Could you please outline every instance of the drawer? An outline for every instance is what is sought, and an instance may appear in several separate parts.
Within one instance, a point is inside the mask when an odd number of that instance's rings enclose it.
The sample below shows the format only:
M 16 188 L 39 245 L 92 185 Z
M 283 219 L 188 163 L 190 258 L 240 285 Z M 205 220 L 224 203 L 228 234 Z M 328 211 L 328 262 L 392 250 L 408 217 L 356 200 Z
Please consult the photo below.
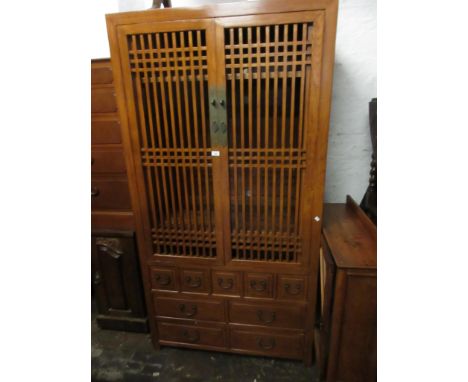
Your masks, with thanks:
M 278 275 L 277 296 L 278 299 L 295 300 L 305 300 L 307 288 L 305 287 L 307 286 L 305 277 L 301 276 L 293 275 Z
M 241 273 L 237 272 L 212 271 L 212 293 L 219 295 L 226 295 L 241 296 Z
M 181 286 L 182 290 L 188 292 L 208 294 L 209 292 L 209 276 L 208 278 L 209 271 L 204 269 L 181 269 Z
M 104 209 L 104 210 L 108 209 L 131 210 L 131 204 L 129 192 L 128 182 L 126 178 L 119 178 L 117 179 L 92 179 L 91 192 L 91 208 L 94 210 Z
M 259 304 L 259 303 L 252 304 L 241 302 L 231 301 L 229 311 L 229 320 L 233 323 L 247 324 L 278 327 L 302 329 L 305 325 L 305 306 L 299 305 L 286 306 L 282 305 Z
M 120 123 L 118 119 L 114 117 L 112 118 L 99 118 L 93 117 L 91 124 L 91 144 L 117 144 L 121 143 L 121 138 Z
M 94 86 L 94 84 L 111 84 L 113 81 L 112 69 L 110 63 L 111 62 L 104 62 L 102 63 L 93 63 L 91 69 L 91 82 Z
M 244 284 L 245 296 L 248 297 L 273 298 L 273 289 L 274 291 L 273 282 L 274 279 L 272 274 L 262 273 L 246 273 L 245 276 L 245 286 Z
M 259 331 L 241 327 L 237 328 L 231 327 L 230 333 L 231 345 L 231 349 L 239 351 L 247 351 L 255 354 L 271 356 L 277 356 L 287 358 L 302 359 L 304 352 L 304 336 L 302 333 L 298 334 L 292 334 L 277 330 Z
M 117 107 L 115 95 L 115 91 L 113 85 L 108 87 L 102 87 L 92 88 L 91 97 L 91 109 L 92 113 L 109 113 L 117 111 Z
M 213 300 L 191 299 L 193 298 L 184 299 L 165 297 L 157 295 L 153 295 L 153 300 L 157 317 L 165 317 L 191 319 L 197 320 L 221 322 L 225 322 L 224 305 L 224 300 Z
M 106 149 L 92 149 L 91 166 L 91 170 L 93 174 L 106 173 L 126 173 L 126 169 L 123 152 L 121 148 L 115 148 L 111 149 L 106 148 Z
M 157 290 L 179 291 L 179 285 L 176 272 L 176 269 L 157 267 L 151 267 L 150 269 L 151 277 L 151 281 L 152 289 Z
M 210 327 L 194 325 L 182 325 L 164 322 L 158 322 L 159 338 L 161 342 L 167 341 L 173 343 L 187 344 L 195 346 L 200 345 L 222 348 L 226 348 L 226 332 L 224 327 L 216 327 L 210 326 Z
M 132 212 L 124 211 L 92 211 L 91 216 L 91 224 L 92 230 L 128 230 L 135 231 L 135 226 L 134 217 Z

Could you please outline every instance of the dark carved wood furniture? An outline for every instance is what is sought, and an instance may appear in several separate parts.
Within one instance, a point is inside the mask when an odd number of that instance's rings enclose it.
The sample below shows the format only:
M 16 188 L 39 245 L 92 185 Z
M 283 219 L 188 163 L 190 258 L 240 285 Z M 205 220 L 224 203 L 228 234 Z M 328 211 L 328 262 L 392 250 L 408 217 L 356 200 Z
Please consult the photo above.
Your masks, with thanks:
M 93 288 L 96 297 L 98 313 L 97 322 L 101 328 L 135 331 L 148 331 L 147 316 L 145 310 L 134 231 L 135 227 L 128 186 L 121 136 L 111 65 L 109 59 L 91 61 L 91 107 L 92 111 L 91 122 L 91 138 L 92 148 L 91 169 L 92 185 L 91 189 L 92 225 L 92 268 Z
M 371 169 L 370 168 L 369 184 L 365 194 L 361 202 L 360 207 L 362 208 L 375 224 L 377 224 L 377 98 L 373 98 L 369 104 L 369 113 L 370 131 L 372 146 Z
M 312 355 L 325 166 L 334 58 L 337 0 L 281 1 L 276 0 L 214 5 L 190 9 L 176 8 L 106 15 L 129 180 L 154 347 L 164 345 L 300 359 L 310 363 Z
M 346 204 L 325 204 L 322 242 L 322 250 L 320 256 L 320 269 L 319 296 L 317 328 L 315 332 L 315 345 L 317 364 L 321 380 L 329 382 L 373 382 L 377 381 L 376 374 L 377 272 L 376 244 L 376 227 L 369 218 L 349 196 Z

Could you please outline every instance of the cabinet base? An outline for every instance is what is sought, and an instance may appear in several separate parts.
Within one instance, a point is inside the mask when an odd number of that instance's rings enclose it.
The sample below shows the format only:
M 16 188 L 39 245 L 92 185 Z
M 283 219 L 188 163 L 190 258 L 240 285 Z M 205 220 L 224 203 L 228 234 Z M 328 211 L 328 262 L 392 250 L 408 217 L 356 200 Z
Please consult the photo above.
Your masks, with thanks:
M 112 330 L 116 330 L 134 332 L 149 333 L 148 318 L 133 318 L 111 317 L 102 315 L 98 315 L 96 319 L 97 324 L 101 329 Z

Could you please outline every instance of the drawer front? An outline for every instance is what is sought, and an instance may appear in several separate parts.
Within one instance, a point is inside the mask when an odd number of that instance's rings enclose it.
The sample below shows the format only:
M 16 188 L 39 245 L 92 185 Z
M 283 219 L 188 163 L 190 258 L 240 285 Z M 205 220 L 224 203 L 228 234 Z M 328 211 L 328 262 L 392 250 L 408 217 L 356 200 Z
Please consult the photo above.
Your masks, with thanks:
M 125 174 L 126 170 L 124 158 L 122 149 L 108 149 L 102 150 L 98 149 L 94 149 L 92 152 L 91 164 L 91 169 L 93 174 L 106 173 L 121 173 Z
M 231 301 L 229 311 L 229 316 L 230 322 L 234 323 L 247 324 L 278 327 L 302 329 L 305 325 L 305 306 L 281 306 L 277 305 L 253 304 Z
M 153 299 L 155 306 L 156 317 L 165 317 L 191 319 L 197 320 L 221 322 L 225 322 L 224 307 L 224 302 L 220 300 L 181 299 L 178 299 L 154 295 Z
M 94 118 L 91 123 L 91 144 L 117 144 L 121 143 L 121 137 L 120 124 L 119 120 L 115 118 L 105 119 L 98 119 Z
M 222 327 L 209 327 L 173 324 L 164 322 L 158 322 L 159 337 L 161 341 L 166 341 L 176 343 L 195 345 L 202 345 L 222 348 L 226 348 L 226 338 L 225 329 Z
M 156 290 L 179 291 L 179 284 L 177 276 L 175 269 L 167 268 L 155 267 L 151 267 L 150 271 L 151 275 L 151 279 L 152 289 Z
M 209 285 L 208 270 L 182 269 L 181 272 L 181 282 L 182 290 L 186 292 L 200 293 L 207 294 L 209 293 Z
M 307 286 L 305 277 L 293 275 L 278 275 L 277 297 L 278 299 L 291 300 L 298 300 L 303 301 L 306 297 Z
M 250 328 L 231 328 L 231 348 L 234 350 L 240 350 L 247 351 L 261 355 L 278 356 L 288 358 L 299 359 L 303 358 L 304 340 L 304 334 L 287 334 L 283 332 L 279 332 L 270 330 L 269 332 L 259 331 L 255 331 Z
M 99 179 L 93 179 L 91 187 L 91 205 L 92 209 L 110 209 L 131 210 L 131 205 L 127 178 L 122 179 L 107 179 L 103 180 Z
M 241 296 L 241 274 L 238 272 L 230 272 L 212 271 L 212 288 L 213 294 L 224 295 Z
M 117 111 L 117 106 L 115 96 L 115 91 L 113 87 L 100 87 L 98 88 L 93 88 L 91 94 L 91 109 L 92 113 L 109 113 Z
M 244 288 L 246 297 L 272 298 L 273 298 L 273 281 L 274 279 L 272 274 L 262 273 L 245 273 L 245 283 Z
M 91 72 L 91 82 L 93 85 L 96 84 L 111 84 L 113 81 L 112 69 L 109 62 L 109 64 L 98 64 L 92 65 Z

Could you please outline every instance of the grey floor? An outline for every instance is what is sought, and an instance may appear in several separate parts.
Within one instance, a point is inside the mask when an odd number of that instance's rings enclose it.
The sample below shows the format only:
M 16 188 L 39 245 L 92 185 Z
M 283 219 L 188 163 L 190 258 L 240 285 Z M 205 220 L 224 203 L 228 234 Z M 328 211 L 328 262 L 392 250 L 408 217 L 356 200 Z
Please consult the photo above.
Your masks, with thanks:
M 270 382 L 274 381 L 313 382 L 316 376 L 315 368 L 307 368 L 300 362 L 259 357 L 235 355 L 213 352 L 162 347 L 157 353 L 153 348 L 148 334 L 140 334 L 98 329 L 94 319 L 95 312 L 92 308 L 92 350 L 91 354 L 92 380 L 96 382 L 107 381 L 132 381 L 197 382 L 221 381 L 244 382 Z

